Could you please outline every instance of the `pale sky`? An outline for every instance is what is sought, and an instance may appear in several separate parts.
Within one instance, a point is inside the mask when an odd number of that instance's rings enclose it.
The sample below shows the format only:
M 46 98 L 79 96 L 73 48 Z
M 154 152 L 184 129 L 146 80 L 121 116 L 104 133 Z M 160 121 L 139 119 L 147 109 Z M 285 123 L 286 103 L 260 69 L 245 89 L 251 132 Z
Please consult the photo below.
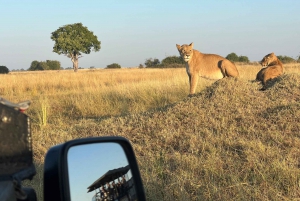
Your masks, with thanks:
M 175 44 L 188 44 L 194 41 L 194 48 L 203 53 L 213 53 L 225 56 L 234 51 L 238 56 L 242 55 L 247 56 L 252 61 L 257 61 L 267 54 L 273 52 L 277 55 L 284 55 L 296 58 L 300 53 L 300 16 L 299 12 L 300 0 L 274 0 L 270 1 L 246 0 L 214 0 L 210 1 L 198 0 L 191 1 L 187 0 L 183 1 L 159 0 L 144 1 L 136 0 L 119 1 L 113 0 L 107 1 L 93 0 L 81 1 L 53 0 L 49 1 L 33 0 L 0 0 L 0 65 L 6 66 L 10 69 L 28 69 L 32 61 L 58 60 L 64 68 L 73 66 L 71 60 L 65 56 L 52 52 L 54 44 L 50 37 L 52 32 L 62 26 L 80 22 L 96 35 L 101 43 L 101 51 L 85 55 L 79 61 L 79 66 L 85 68 L 93 66 L 97 68 L 104 68 L 111 63 L 117 63 L 124 67 L 134 67 L 144 63 L 146 59 L 151 58 L 163 59 L 168 56 L 179 55 Z

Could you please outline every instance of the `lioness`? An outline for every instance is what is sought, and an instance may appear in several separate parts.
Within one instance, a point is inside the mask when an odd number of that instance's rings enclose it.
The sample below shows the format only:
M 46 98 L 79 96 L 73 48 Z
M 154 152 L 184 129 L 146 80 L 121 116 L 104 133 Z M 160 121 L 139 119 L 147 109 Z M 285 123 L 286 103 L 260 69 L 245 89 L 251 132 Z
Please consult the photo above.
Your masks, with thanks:
M 230 61 L 218 55 L 212 54 L 204 54 L 198 51 L 193 49 L 193 42 L 189 45 L 185 44 L 181 46 L 177 44 L 175 44 L 181 56 L 186 63 L 186 71 L 188 75 L 189 79 L 190 87 L 190 96 L 194 94 L 198 81 L 199 76 L 206 78 L 213 79 L 221 79 L 225 77 L 238 77 L 239 73 L 235 65 Z
M 283 67 L 282 63 L 273 52 L 265 56 L 264 57 L 260 62 L 263 68 L 257 73 L 256 78 L 257 81 L 261 81 L 263 85 L 263 88 L 260 90 L 265 90 L 266 88 L 267 81 L 275 78 L 283 74 Z

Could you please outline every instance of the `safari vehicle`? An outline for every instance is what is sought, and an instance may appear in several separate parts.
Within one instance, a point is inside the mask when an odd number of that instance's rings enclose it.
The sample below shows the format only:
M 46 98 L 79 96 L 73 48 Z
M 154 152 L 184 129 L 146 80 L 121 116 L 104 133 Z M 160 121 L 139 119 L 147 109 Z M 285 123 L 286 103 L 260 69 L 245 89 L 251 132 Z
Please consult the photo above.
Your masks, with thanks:
M 145 200 L 144 190 L 134 152 L 130 143 L 127 139 L 120 137 L 106 136 L 108 137 L 94 137 L 82 139 L 76 139 L 54 146 L 48 150 L 45 158 L 44 169 L 44 201 L 89 201 L 97 198 L 86 191 L 88 185 L 88 191 L 93 191 L 97 186 L 102 184 L 102 181 L 109 181 L 114 180 L 117 176 L 127 174 L 127 179 L 124 193 L 119 193 L 115 200 L 137 200 L 141 201 Z M 22 180 L 28 179 L 32 179 L 36 173 L 33 158 L 29 119 L 27 115 L 22 112 L 30 106 L 28 101 L 16 104 L 10 102 L 0 97 L 0 135 L 1 139 L 0 144 L 0 201 L 14 201 L 18 200 L 33 201 L 37 200 L 35 190 L 31 188 L 26 188 L 22 187 Z M 95 181 L 98 175 L 102 175 L 100 178 Z
M 127 166 L 114 169 L 110 170 L 103 175 L 92 184 L 88 187 L 88 193 L 94 191 L 95 191 L 95 194 L 92 200 L 92 201 L 96 201 L 113 200 L 113 201 L 122 200 L 127 201 L 136 200 L 136 194 L 133 179 L 131 176 L 131 172 L 129 172 L 130 168 L 128 164 Z M 127 179 L 125 179 L 125 175 L 127 175 Z

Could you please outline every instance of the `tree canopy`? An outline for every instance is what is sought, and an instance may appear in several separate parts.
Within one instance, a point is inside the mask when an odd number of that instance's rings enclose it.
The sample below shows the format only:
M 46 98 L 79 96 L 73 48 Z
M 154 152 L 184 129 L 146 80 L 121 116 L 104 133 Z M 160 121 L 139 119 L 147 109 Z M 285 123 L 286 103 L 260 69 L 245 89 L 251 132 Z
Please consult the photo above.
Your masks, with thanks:
M 58 54 L 64 54 L 70 58 L 73 64 L 73 68 L 75 72 L 78 70 L 78 60 L 83 52 L 85 54 L 90 54 L 93 49 L 96 52 L 100 50 L 100 46 L 101 42 L 97 40 L 97 36 L 92 33 L 94 32 L 89 31 L 87 27 L 83 26 L 82 23 L 76 23 L 74 24 L 70 24 L 60 27 L 55 31 L 51 33 L 51 38 L 55 43 L 52 51 Z

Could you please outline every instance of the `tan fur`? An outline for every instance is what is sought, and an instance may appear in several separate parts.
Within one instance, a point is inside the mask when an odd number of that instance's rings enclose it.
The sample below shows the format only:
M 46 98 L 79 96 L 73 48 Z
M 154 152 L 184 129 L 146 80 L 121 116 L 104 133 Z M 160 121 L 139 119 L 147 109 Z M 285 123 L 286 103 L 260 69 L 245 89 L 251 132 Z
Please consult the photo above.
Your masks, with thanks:
M 212 54 L 204 54 L 198 51 L 193 49 L 193 42 L 189 45 L 185 44 L 181 46 L 177 44 L 175 44 L 181 56 L 186 62 L 186 71 L 188 75 L 189 79 L 190 87 L 190 95 L 194 94 L 197 86 L 199 76 L 211 79 L 221 79 L 225 77 L 238 77 L 239 73 L 236 67 L 233 63 L 226 59 L 218 55 Z
M 260 62 L 263 68 L 257 73 L 256 80 L 262 82 L 263 86 L 262 90 L 266 89 L 266 87 L 267 81 L 275 78 L 283 74 L 283 67 L 282 63 L 277 57 L 274 53 L 270 53 L 263 58 L 261 62 Z

